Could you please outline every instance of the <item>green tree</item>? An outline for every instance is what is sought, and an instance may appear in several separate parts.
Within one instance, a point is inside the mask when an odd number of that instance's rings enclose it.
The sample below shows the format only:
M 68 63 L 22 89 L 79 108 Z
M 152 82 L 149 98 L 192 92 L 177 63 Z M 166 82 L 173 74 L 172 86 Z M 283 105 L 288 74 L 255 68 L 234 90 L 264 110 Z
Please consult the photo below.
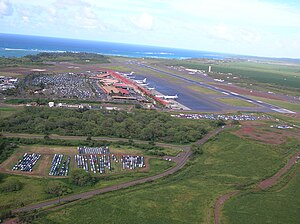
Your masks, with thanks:
M 191 147 L 192 152 L 194 156 L 198 155 L 202 155 L 203 154 L 203 150 L 201 145 L 197 144 L 193 144 Z
M 80 169 L 76 169 L 71 173 L 71 177 L 70 179 L 72 184 L 79 186 L 86 186 L 93 185 L 95 182 L 95 178 L 90 175 L 92 174 L 85 172 L 86 171 Z
M 45 189 L 46 193 L 60 197 L 59 198 L 59 202 L 62 195 L 65 195 L 72 192 L 70 188 L 64 183 L 60 181 L 49 181 Z

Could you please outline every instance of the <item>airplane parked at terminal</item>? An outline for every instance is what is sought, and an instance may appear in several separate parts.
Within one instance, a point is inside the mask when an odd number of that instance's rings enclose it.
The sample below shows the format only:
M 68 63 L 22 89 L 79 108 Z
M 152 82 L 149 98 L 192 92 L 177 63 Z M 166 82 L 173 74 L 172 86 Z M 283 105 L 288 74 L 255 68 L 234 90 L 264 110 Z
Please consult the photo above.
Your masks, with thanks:
M 150 84 L 148 83 L 141 83 L 140 86 L 148 86 Z
M 141 84 L 145 84 L 147 82 L 147 78 L 146 78 L 142 80 L 134 80 L 136 83 Z

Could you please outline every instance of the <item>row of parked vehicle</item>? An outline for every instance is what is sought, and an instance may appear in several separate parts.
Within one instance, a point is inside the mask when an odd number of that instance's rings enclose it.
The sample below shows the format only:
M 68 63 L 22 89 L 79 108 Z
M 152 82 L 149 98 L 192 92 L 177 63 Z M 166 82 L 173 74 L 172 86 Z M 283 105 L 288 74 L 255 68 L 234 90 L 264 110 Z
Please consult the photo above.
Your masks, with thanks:
M 40 158 L 41 156 L 42 155 L 33 153 L 31 154 L 25 153 L 22 158 L 22 159 L 19 160 L 17 164 L 13 166 L 12 170 L 18 170 L 28 172 L 32 172 L 32 170 L 34 166 Z
M 144 158 L 143 156 L 135 156 L 127 155 L 123 155 L 121 159 L 122 167 L 124 169 L 129 169 L 133 170 L 133 169 L 145 167 Z
M 102 174 L 107 172 L 105 171 L 110 171 L 111 169 L 111 156 L 109 155 L 103 155 L 99 156 L 93 155 L 75 155 L 75 161 L 77 165 L 78 168 L 83 169 L 87 172 L 91 171 L 91 172 L 96 173 L 100 173 Z
M 83 146 L 85 147 L 78 147 L 78 153 L 81 154 L 110 154 L 110 151 L 108 146 L 102 147 L 89 147 Z
M 68 156 L 61 154 L 56 154 L 53 156 L 52 165 L 50 169 L 49 175 L 52 176 L 67 176 L 69 172 L 70 156 Z

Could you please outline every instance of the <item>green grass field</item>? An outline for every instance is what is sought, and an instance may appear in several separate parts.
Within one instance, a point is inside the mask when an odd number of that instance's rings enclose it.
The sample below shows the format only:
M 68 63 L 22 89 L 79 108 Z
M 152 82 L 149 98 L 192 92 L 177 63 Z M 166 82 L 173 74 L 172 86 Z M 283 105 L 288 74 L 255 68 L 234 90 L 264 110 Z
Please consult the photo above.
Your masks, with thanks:
M 258 100 L 264 101 L 264 102 L 272 104 L 276 106 L 283 107 L 283 108 L 291 110 L 296 112 L 300 112 L 300 104 L 287 102 L 285 101 L 271 99 L 259 97 L 250 96 Z
M 205 94 L 218 95 L 219 93 L 219 95 L 221 94 L 216 91 L 210 89 L 195 85 L 190 85 L 192 86 L 186 86 L 187 88 L 193 90 L 193 91 Z
M 264 145 L 251 141 L 243 140 L 229 133 L 222 133 L 204 145 L 204 154 L 189 162 L 187 166 L 181 171 L 170 177 L 164 178 L 153 183 L 148 183 L 127 189 L 100 195 L 88 200 L 77 203 L 56 211 L 52 211 L 41 216 L 37 223 L 89 223 L 99 220 L 104 223 L 212 223 L 213 219 L 213 214 L 212 210 L 214 202 L 220 195 L 238 188 L 245 187 L 275 173 L 283 164 L 287 155 L 280 152 L 277 148 L 286 148 L 286 145 L 275 147 Z
M 285 223 L 294 224 L 299 223 L 300 216 L 299 212 L 300 198 L 300 177 L 299 173 L 289 182 L 287 186 L 279 190 L 262 192 L 252 193 L 245 194 L 234 198 L 230 200 L 225 204 L 224 211 L 224 217 L 227 223 Z
M 250 107 L 255 107 L 255 105 L 251 103 L 247 102 L 243 100 L 232 98 L 218 98 L 217 100 L 223 103 L 234 106 Z
M 45 177 L 41 178 L 24 176 L 17 175 L 1 174 L 0 172 L 0 185 L 7 181 L 11 178 L 15 178 L 19 180 L 23 185 L 22 190 L 14 192 L 1 193 L 0 198 L 0 210 L 10 209 L 34 203 L 52 198 L 52 196 L 45 193 L 45 187 L 49 181 L 54 179 Z M 73 193 L 85 192 L 89 190 L 102 188 L 113 185 L 152 175 L 162 172 L 174 166 L 174 162 L 165 161 L 165 160 L 154 158 L 149 160 L 150 166 L 150 170 L 147 172 L 126 172 L 122 174 L 118 174 L 107 176 L 108 175 L 103 175 L 99 177 L 99 175 L 95 175 L 100 179 L 95 185 L 91 186 L 84 187 L 80 187 L 70 184 L 68 178 L 60 178 L 59 180 L 64 182 L 72 189 Z M 71 161 L 72 164 L 75 161 Z
M 129 73 L 131 72 L 131 69 L 123 66 L 112 66 L 114 65 L 110 66 L 106 65 L 102 65 L 101 68 L 110 69 L 110 70 L 122 72 Z
M 12 115 L 18 111 L 22 109 L 22 107 L 19 108 L 15 107 L 8 107 L 4 106 L 6 107 L 0 107 L 0 118 L 4 118 L 8 117 Z
M 233 82 L 243 87 L 249 87 L 250 82 L 252 84 L 251 89 L 264 90 L 268 89 L 268 90 L 284 94 L 295 95 L 299 92 L 300 84 L 300 65 L 295 65 L 275 64 L 267 63 L 245 62 L 215 62 L 208 64 L 208 62 L 201 60 L 194 59 L 192 60 L 187 60 L 179 61 L 167 62 L 168 65 L 183 66 L 187 68 L 205 70 L 207 71 L 209 65 L 212 65 L 212 77 L 225 79 L 229 82 Z M 230 78 L 231 76 L 227 79 L 228 75 L 225 73 L 232 73 L 232 77 L 237 75 L 238 79 L 234 79 Z M 219 74 L 219 72 L 224 74 Z

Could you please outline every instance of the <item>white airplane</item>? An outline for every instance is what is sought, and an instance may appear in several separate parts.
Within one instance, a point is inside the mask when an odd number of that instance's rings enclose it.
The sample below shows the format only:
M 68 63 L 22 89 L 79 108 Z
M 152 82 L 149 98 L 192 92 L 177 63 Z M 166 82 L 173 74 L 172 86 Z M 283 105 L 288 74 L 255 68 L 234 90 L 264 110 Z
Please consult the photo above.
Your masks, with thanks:
M 140 86 L 148 86 L 150 84 L 148 83 L 141 83 Z
M 129 77 L 127 76 L 132 76 L 134 73 L 135 72 L 131 72 L 128 74 L 124 73 L 124 76 Z
M 136 83 L 141 84 L 145 84 L 147 80 L 147 78 L 146 78 L 142 80 L 134 80 Z
M 155 96 L 161 98 L 166 99 L 178 99 L 178 95 L 177 94 L 173 96 L 171 95 L 157 95 Z

